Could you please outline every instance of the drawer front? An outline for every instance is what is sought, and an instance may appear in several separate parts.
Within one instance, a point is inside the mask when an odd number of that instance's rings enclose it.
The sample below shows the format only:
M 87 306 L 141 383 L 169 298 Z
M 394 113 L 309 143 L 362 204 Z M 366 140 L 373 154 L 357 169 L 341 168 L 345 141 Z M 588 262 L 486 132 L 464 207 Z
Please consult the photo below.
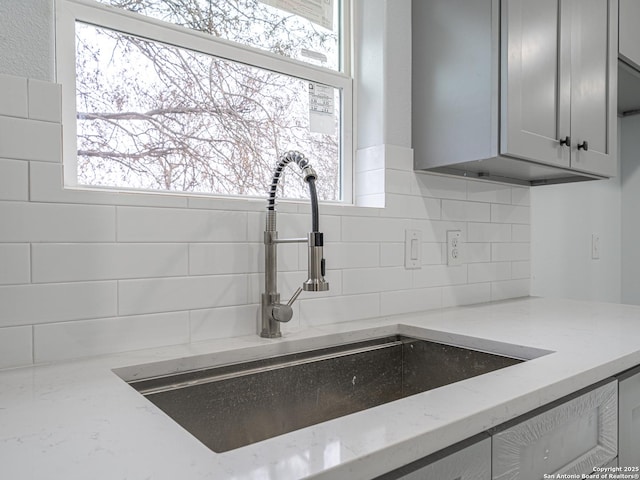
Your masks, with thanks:
M 539 480 L 546 474 L 554 474 L 557 479 L 558 474 L 590 474 L 595 467 L 605 465 L 617 456 L 618 428 L 618 394 L 617 381 L 613 381 L 550 409 L 523 422 L 493 435 L 492 440 L 493 480 Z
M 491 438 L 487 438 L 438 460 L 409 473 L 399 476 L 393 476 L 394 479 L 401 480 L 491 480 Z M 393 478 L 384 476 L 383 479 Z
M 604 468 L 615 468 L 619 466 L 618 458 L 616 457 L 610 462 L 602 466 Z
M 620 466 L 627 467 L 635 467 L 640 466 L 640 372 L 619 382 L 619 460 Z

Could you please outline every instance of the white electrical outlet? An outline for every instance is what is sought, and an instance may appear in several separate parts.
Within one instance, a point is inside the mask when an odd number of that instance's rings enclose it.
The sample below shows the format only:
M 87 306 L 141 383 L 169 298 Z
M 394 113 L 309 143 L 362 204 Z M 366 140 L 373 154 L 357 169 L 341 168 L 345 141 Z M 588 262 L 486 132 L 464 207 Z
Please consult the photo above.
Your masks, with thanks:
M 447 264 L 451 266 L 459 265 L 463 264 L 463 244 L 460 230 L 454 230 L 450 231 L 447 231 Z
M 599 234 L 592 234 L 592 259 L 596 260 L 600 258 L 600 238 Z
M 421 269 L 421 254 L 422 232 L 419 230 L 405 230 L 405 269 Z

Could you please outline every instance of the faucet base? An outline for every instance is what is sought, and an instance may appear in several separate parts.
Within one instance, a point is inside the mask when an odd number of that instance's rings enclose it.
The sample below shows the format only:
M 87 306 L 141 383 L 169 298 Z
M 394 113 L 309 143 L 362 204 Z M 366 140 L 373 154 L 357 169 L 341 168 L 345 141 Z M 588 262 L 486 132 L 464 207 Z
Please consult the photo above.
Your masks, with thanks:
M 261 320 L 261 325 L 262 329 L 259 335 L 264 338 L 278 338 L 282 336 L 281 332 L 280 323 L 273 318 L 272 314 L 272 306 L 280 303 L 280 295 L 277 293 L 268 294 L 264 293 L 262 295 Z
M 263 329 L 260 334 L 261 337 L 266 338 L 278 338 L 282 337 L 282 335 L 280 331 L 274 332 L 272 332 L 268 329 Z

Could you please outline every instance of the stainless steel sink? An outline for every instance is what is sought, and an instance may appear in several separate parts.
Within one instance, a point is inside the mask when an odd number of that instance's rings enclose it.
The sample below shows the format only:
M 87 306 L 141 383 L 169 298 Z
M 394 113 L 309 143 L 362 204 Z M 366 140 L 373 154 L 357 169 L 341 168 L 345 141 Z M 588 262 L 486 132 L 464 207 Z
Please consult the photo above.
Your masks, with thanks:
M 389 337 L 237 364 L 129 382 L 135 388 L 213 451 L 223 452 L 312 425 L 416 394 L 519 363 L 523 360 L 401 336 Z

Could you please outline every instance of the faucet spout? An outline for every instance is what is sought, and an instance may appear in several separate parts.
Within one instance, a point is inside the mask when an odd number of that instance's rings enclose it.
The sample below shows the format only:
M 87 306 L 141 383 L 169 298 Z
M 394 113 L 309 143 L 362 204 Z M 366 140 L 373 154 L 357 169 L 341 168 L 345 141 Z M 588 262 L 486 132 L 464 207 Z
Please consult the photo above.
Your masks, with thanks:
M 323 257 L 323 248 L 324 242 L 323 235 L 319 230 L 319 219 L 317 194 L 315 184 L 317 175 L 304 155 L 295 151 L 291 151 L 284 154 L 280 159 L 275 169 L 267 201 L 267 217 L 264 235 L 265 253 L 265 291 L 262 295 L 261 337 L 276 338 L 281 336 L 280 323 L 289 321 L 293 314 L 291 306 L 298 296 L 301 290 L 308 291 L 328 291 L 329 283 L 324 279 L 325 273 L 325 261 Z M 312 230 L 306 238 L 284 239 L 278 239 L 278 233 L 276 227 L 276 218 L 275 201 L 278 182 L 285 167 L 291 162 L 295 162 L 302 170 L 310 191 L 312 216 Z M 277 243 L 303 242 L 308 244 L 308 278 L 296 292 L 287 304 L 280 304 L 280 295 L 277 291 Z

